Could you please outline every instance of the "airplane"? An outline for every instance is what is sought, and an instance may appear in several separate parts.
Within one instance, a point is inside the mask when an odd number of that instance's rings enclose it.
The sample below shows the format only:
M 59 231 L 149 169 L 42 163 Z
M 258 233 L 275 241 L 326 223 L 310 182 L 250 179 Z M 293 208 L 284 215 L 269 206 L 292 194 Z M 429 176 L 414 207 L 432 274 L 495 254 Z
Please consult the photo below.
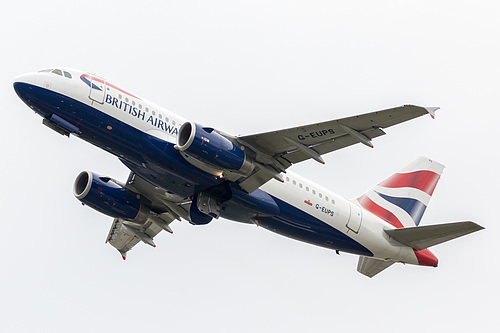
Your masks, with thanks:
M 421 226 L 420 222 L 444 168 L 442 164 L 422 156 L 356 199 L 348 200 L 289 170 L 292 165 L 311 159 L 324 165 L 323 154 L 360 143 L 373 148 L 372 140 L 385 134 L 385 128 L 428 114 L 434 118 L 437 107 L 422 107 L 409 105 L 318 123 L 257 134 L 234 136 L 186 119 L 130 92 L 97 75 L 69 68 L 55 67 L 18 76 L 13 83 L 15 92 L 24 103 L 43 118 L 42 123 L 61 135 L 78 137 L 116 156 L 131 172 L 125 183 L 86 170 L 77 175 L 73 188 L 75 197 L 84 204 L 114 219 L 106 241 L 118 250 L 124 260 L 129 251 L 140 241 L 156 248 L 154 237 L 162 231 L 173 233 L 170 224 L 175 220 L 186 220 L 193 225 L 205 225 L 218 218 L 256 225 L 287 237 L 336 251 L 359 255 L 357 271 L 371 278 L 395 263 L 437 267 L 438 258 L 427 248 L 482 229 L 481 225 L 467 221 Z

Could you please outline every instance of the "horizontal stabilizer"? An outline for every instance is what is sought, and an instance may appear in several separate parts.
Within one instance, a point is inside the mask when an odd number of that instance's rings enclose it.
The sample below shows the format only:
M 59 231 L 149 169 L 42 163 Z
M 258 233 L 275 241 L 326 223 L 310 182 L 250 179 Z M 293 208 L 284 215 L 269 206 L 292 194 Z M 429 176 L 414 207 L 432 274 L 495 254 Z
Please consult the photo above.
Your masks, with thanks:
M 395 263 L 391 261 L 387 261 L 380 259 L 372 258 L 370 257 L 360 256 L 359 258 L 357 270 L 360 273 L 371 278 Z
M 388 235 L 400 243 L 418 250 L 422 250 L 441 243 L 466 235 L 470 233 L 484 229 L 483 227 L 473 222 L 467 221 L 463 222 L 459 222 L 435 225 L 401 228 L 389 230 L 384 230 Z

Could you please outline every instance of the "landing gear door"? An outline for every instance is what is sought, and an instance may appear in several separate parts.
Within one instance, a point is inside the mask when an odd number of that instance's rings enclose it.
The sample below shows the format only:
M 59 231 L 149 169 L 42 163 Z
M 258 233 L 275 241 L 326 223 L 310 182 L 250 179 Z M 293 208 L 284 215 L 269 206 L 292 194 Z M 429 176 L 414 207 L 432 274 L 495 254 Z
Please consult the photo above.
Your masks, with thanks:
M 106 84 L 104 80 L 95 76 L 90 75 L 90 89 L 89 98 L 92 100 L 101 104 L 103 104 L 106 93 Z
M 350 210 L 350 216 L 348 222 L 346 226 L 351 230 L 356 233 L 358 233 L 362 222 L 362 212 L 361 208 L 357 205 L 351 202 L 349 202 Z

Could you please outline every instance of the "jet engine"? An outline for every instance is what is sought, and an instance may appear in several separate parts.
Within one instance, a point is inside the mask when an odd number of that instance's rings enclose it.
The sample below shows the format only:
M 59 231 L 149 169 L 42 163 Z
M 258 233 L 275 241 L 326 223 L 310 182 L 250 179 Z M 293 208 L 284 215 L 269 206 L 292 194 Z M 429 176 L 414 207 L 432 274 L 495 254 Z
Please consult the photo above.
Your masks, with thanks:
M 138 223 L 144 223 L 148 218 L 150 211 L 148 207 L 142 204 L 140 200 L 136 195 L 129 191 L 109 177 L 100 176 L 94 173 L 87 171 L 83 171 L 77 177 L 74 184 L 74 194 L 76 198 L 86 205 L 108 216 L 116 218 L 120 218 Z
M 226 170 L 242 175 L 247 176 L 253 171 L 255 159 L 252 151 L 236 146 L 235 144 L 212 128 L 204 127 L 193 122 L 186 122 L 180 128 L 177 140 L 176 148 L 188 156 L 198 161 L 198 163 L 190 161 L 194 166 L 200 166 L 199 161 L 204 166 L 214 168 L 221 171 Z

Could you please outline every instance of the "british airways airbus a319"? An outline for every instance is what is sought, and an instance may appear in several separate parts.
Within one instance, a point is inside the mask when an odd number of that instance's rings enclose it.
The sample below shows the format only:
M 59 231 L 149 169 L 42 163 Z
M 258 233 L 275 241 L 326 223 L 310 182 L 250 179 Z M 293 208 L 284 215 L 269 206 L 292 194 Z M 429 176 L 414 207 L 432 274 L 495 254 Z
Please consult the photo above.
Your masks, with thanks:
M 113 218 L 107 241 L 120 252 L 123 258 L 139 241 L 155 247 L 153 238 L 163 230 L 172 234 L 171 221 L 184 219 L 194 225 L 208 224 L 212 219 L 222 217 L 230 220 L 257 225 L 287 237 L 334 250 L 359 255 L 357 271 L 371 278 L 396 262 L 437 267 L 438 260 L 427 248 L 483 228 L 470 221 L 423 226 L 419 224 L 443 170 L 443 165 L 424 157 L 419 158 L 357 199 L 348 200 L 288 170 L 290 165 L 311 159 L 324 164 L 321 155 L 358 143 L 373 147 L 372 139 L 385 134 L 384 129 L 426 114 L 433 115 L 437 109 L 408 105 L 351 117 L 252 135 L 234 136 L 186 119 L 123 89 L 95 75 L 68 68 L 52 68 L 22 75 L 15 79 L 14 88 L 21 100 L 43 118 L 44 125 L 65 136 L 74 135 L 117 156 L 131 171 L 125 183 L 87 171 L 81 172 L 74 183 L 74 196 L 86 205 Z

